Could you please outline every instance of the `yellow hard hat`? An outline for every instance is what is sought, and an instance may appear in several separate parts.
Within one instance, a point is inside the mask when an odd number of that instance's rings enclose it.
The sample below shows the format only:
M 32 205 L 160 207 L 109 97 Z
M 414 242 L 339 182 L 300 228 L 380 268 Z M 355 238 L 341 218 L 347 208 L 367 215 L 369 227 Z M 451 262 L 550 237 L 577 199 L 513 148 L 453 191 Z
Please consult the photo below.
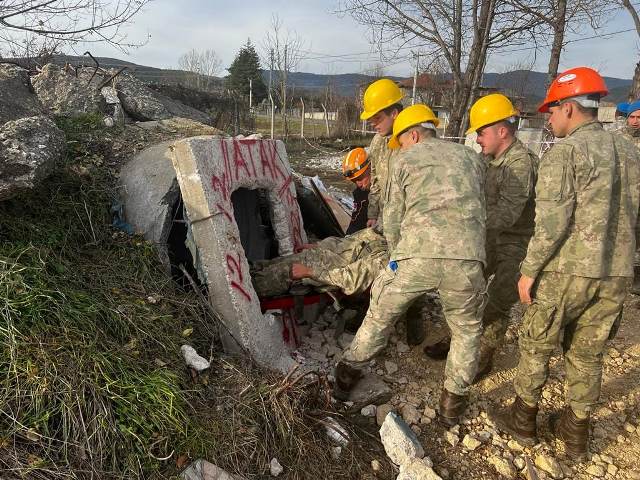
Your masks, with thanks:
M 369 167 L 370 162 L 367 156 L 367 153 L 364 148 L 359 147 L 349 151 L 343 160 L 343 175 L 350 180 L 355 180 L 366 172 Z
M 511 117 L 518 116 L 519 112 L 515 109 L 511 101 L 506 96 L 496 93 L 481 97 L 474 103 L 470 110 L 470 128 L 465 132 L 468 134 L 476 131 L 481 128 Z
M 401 101 L 404 95 L 396 83 L 388 79 L 381 79 L 372 83 L 366 90 L 363 97 L 364 110 L 360 116 L 361 120 L 367 120 L 382 110 Z
M 397 137 L 411 127 L 425 123 L 432 123 L 436 128 L 439 124 L 439 121 L 430 108 L 423 104 L 417 104 L 406 108 L 401 112 L 399 113 L 394 122 L 392 135 L 388 143 L 388 146 L 393 149 L 401 147 Z

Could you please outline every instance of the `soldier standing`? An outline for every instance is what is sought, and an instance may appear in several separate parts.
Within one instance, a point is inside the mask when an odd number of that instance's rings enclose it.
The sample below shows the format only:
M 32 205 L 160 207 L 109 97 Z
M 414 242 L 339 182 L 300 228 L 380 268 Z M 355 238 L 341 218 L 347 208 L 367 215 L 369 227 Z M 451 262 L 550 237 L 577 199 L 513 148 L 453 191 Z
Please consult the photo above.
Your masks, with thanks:
M 640 149 L 640 100 L 635 101 L 630 103 L 626 103 L 618 105 L 618 110 L 622 111 L 626 116 L 625 124 L 619 131 Z
M 362 325 L 337 366 L 335 396 L 344 398 L 361 377 L 360 368 L 385 348 L 391 330 L 413 300 L 429 291 L 439 291 L 445 317 L 452 332 L 451 351 L 447 363 L 439 411 L 441 421 L 449 426 L 455 424 L 466 408 L 468 389 L 476 373 L 478 349 L 482 330 L 481 319 L 486 287 L 482 269 L 485 258 L 485 231 L 484 162 L 480 156 L 467 147 L 435 138 L 435 128 L 439 121 L 426 105 L 414 105 L 402 111 L 395 120 L 389 146 L 393 148 L 402 147 L 402 152 L 395 159 L 391 177 L 388 200 L 384 208 L 383 223 L 391 261 L 372 286 L 370 307 Z
M 488 288 L 488 302 L 483 315 L 483 332 L 477 378 L 489 373 L 492 367 L 494 352 L 502 345 L 510 316 L 511 307 L 518 301 L 517 282 L 520 264 L 525 258 L 528 244 L 534 230 L 535 202 L 535 187 L 538 164 L 538 157 L 516 138 L 518 112 L 508 98 L 501 94 L 491 94 L 478 99 L 470 110 L 470 127 L 466 133 L 477 132 L 477 140 L 487 161 L 487 173 L 485 189 L 487 204 L 487 265 L 484 278 L 491 279 Z M 438 344 L 425 348 L 425 353 L 435 358 L 444 358 L 448 349 L 449 338 Z
M 541 391 L 548 377 L 548 362 L 557 345 L 561 344 L 564 354 L 568 405 L 560 416 L 552 417 L 552 432 L 566 444 L 566 452 L 578 459 L 588 452 L 590 414 L 600 395 L 603 351 L 606 341 L 615 335 L 622 313 L 623 303 L 633 275 L 633 254 L 635 250 L 637 218 L 640 201 L 640 154 L 634 146 L 620 135 L 604 131 L 597 119 L 598 100 L 609 92 L 602 77 L 590 68 L 580 67 L 565 71 L 554 80 L 539 111 L 551 113 L 548 122 L 556 137 L 561 139 L 541 159 L 536 188 L 536 227 L 523 263 L 518 288 L 521 301 L 529 305 L 523 319 L 519 340 L 520 359 L 514 383 L 516 399 L 507 411 L 497 410 L 490 413 L 497 425 L 525 443 L 536 442 L 536 418 Z

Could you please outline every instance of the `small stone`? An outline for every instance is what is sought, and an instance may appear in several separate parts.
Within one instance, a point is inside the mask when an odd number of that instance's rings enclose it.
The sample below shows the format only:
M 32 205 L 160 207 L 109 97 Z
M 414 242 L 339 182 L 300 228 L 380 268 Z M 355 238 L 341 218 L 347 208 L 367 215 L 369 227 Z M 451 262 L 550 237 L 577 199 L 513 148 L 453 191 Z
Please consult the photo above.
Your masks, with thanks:
M 515 440 L 510 440 L 509 442 L 508 440 L 507 446 L 510 450 L 518 452 L 520 452 L 524 451 L 524 447 L 521 445 Z
M 437 414 L 436 410 L 428 406 L 426 406 L 423 412 L 423 416 L 433 420 L 436 418 Z
M 538 454 L 535 459 L 535 465 L 542 470 L 548 473 L 553 479 L 558 480 L 564 478 L 564 473 L 558 461 L 553 457 L 549 455 L 543 454 Z
M 433 465 L 431 461 L 427 456 L 423 459 L 412 459 L 405 464 L 400 464 L 400 472 L 396 480 L 443 480 L 432 469 Z
M 354 337 L 355 336 L 347 333 L 343 333 L 338 339 L 338 346 L 343 349 L 347 349 L 350 345 Z
M 460 441 L 459 436 L 454 433 L 450 431 L 446 431 L 444 434 L 445 439 L 451 446 L 456 447 Z
M 340 456 L 342 451 L 342 447 L 341 446 L 337 446 L 332 448 L 331 452 L 334 459 L 334 460 L 338 460 Z
M 605 463 L 609 464 L 613 464 L 613 460 L 611 456 L 604 454 L 600 454 L 600 459 Z
M 374 472 L 378 472 L 381 471 L 382 466 L 378 460 L 372 460 L 371 463 L 371 467 Z
M 361 415 L 365 417 L 375 417 L 377 408 L 376 405 L 371 405 L 364 406 L 361 410 Z
M 497 456 L 493 456 L 488 459 L 488 463 L 494 466 L 498 474 L 499 474 L 508 478 L 514 478 L 517 474 L 517 473 L 513 466 L 506 460 Z
M 593 434 L 594 438 L 599 439 L 601 439 L 606 438 L 607 434 L 606 430 L 599 426 L 596 426 L 593 431 Z
M 480 441 L 468 434 L 463 438 L 462 443 L 465 448 L 472 451 L 478 448 L 478 447 L 483 444 Z
M 633 433 L 636 431 L 636 427 L 632 424 L 628 422 L 627 421 L 624 425 L 624 430 L 629 433 Z
M 520 471 L 524 469 L 526 466 L 526 462 L 523 456 L 517 456 L 513 461 L 513 463 L 516 469 Z
M 284 470 L 284 469 L 277 459 L 275 457 L 271 459 L 270 466 L 270 472 L 273 477 L 276 477 L 280 475 Z
M 598 477 L 603 477 L 606 473 L 605 468 L 600 465 L 594 464 L 593 464 L 588 467 L 587 466 L 586 472 L 590 475 Z
M 400 341 L 399 340 L 396 346 L 398 353 L 403 354 L 401 353 L 406 353 L 410 351 L 410 347 L 406 344 Z
M 481 442 L 486 443 L 490 440 L 492 435 L 489 431 L 485 430 L 482 430 L 476 434 L 476 436 Z
M 398 383 L 402 385 L 404 385 L 408 383 L 408 379 L 407 378 L 403 376 L 398 379 Z
M 421 435 L 422 431 L 420 427 L 417 425 L 412 425 L 411 428 L 413 432 L 417 435 Z
M 407 463 L 412 459 L 424 457 L 424 450 L 415 434 L 410 428 L 402 419 L 402 418 L 393 412 L 387 414 L 379 433 L 381 440 L 387 454 L 393 463 L 397 465 L 402 465 Z
M 386 403 L 381 405 L 377 406 L 376 411 L 376 421 L 378 425 L 378 426 L 382 426 L 385 420 L 388 413 L 394 410 L 394 409 L 393 405 Z
M 616 439 L 618 443 L 624 443 L 626 440 L 626 438 L 622 435 L 617 435 Z
M 618 468 L 613 464 L 609 464 L 607 467 L 607 473 L 610 475 L 614 476 L 617 474 L 618 470 Z
M 398 371 L 398 366 L 395 362 L 389 361 L 385 361 L 385 368 L 388 375 L 392 375 Z
M 406 403 L 400 407 L 400 412 L 404 420 L 410 425 L 415 425 L 419 423 L 420 419 L 420 415 L 417 409 L 413 405 Z
M 620 357 L 620 353 L 614 348 L 613 347 L 608 350 L 608 356 L 612 358 L 616 358 Z

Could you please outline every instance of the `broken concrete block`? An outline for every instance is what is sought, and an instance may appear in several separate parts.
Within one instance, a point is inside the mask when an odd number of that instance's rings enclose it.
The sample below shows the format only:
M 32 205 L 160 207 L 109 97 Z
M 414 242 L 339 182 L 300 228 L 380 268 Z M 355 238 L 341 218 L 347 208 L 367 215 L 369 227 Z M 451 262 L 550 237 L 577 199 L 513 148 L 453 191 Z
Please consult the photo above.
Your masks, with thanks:
M 424 457 L 424 450 L 417 437 L 411 429 L 402 419 L 402 418 L 393 412 L 389 412 L 379 432 L 385 451 L 391 460 L 397 465 L 407 464 L 412 459 Z
M 229 474 L 228 472 L 207 461 L 202 459 L 198 459 L 190 464 L 180 475 L 181 480 L 245 480 L 244 477 L 237 476 Z
M 210 367 L 210 362 L 205 359 L 199 355 L 194 348 L 188 345 L 181 345 L 181 352 L 186 363 L 190 368 L 192 368 L 198 372 L 202 372 Z
M 263 366 L 282 371 L 288 371 L 294 363 L 280 334 L 280 324 L 262 315 L 259 300 L 251 282 L 247 257 L 235 216 L 232 194 L 238 191 L 261 190 L 268 201 L 270 220 L 280 256 L 290 254 L 307 241 L 292 179 L 291 170 L 283 143 L 279 141 L 226 139 L 210 136 L 201 136 L 178 141 L 171 150 L 172 162 L 176 172 L 192 237 L 196 246 L 199 265 L 207 285 L 210 301 L 235 339 Z
M 432 462 L 426 457 L 423 459 L 412 459 L 405 464 L 400 464 L 400 472 L 396 480 L 442 480 L 440 476 L 435 473 Z

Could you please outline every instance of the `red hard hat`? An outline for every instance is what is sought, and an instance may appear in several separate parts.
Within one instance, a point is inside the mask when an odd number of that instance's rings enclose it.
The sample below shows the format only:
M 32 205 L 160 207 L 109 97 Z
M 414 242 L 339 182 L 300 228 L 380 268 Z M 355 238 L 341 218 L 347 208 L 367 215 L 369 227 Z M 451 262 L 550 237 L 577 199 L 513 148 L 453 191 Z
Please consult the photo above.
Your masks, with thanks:
M 588 67 L 577 67 L 565 71 L 559 75 L 551 84 L 547 92 L 546 97 L 538 109 L 539 112 L 544 113 L 548 112 L 550 104 L 573 97 L 584 95 L 598 94 L 601 98 L 609 93 L 603 78 L 598 72 Z

